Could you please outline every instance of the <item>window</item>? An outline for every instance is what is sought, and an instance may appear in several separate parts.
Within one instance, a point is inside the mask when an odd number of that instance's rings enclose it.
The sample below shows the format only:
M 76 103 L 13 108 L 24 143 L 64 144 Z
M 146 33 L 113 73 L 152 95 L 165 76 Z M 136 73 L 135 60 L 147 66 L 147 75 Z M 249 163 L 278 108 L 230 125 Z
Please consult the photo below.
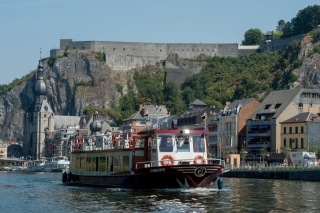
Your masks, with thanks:
M 286 138 L 284 138 L 284 147 L 288 146 L 287 145 L 286 142 Z
M 298 149 L 298 138 L 295 138 L 295 148 Z
M 271 105 L 272 104 L 267 104 L 265 107 L 265 109 L 269 109 Z
M 193 148 L 194 152 L 205 152 L 205 145 L 204 138 L 200 138 L 202 137 L 199 135 L 195 136 L 192 136 L 191 139 L 193 143 Z
M 282 105 L 278 103 L 278 104 L 275 105 L 275 109 L 277 109 Z
M 284 127 L 284 134 L 286 134 L 286 127 Z
M 305 127 L 301 126 L 301 133 L 304 133 L 304 128 Z
M 296 125 L 295 129 L 295 133 L 298 133 L 298 127 Z
M 92 167 L 91 162 L 92 161 L 91 157 L 87 157 L 86 160 L 86 171 L 92 171 Z
M 301 108 L 303 108 L 303 103 L 299 103 L 299 108 L 303 109 Z
M 188 137 L 179 137 L 181 138 L 177 138 L 177 152 L 190 152 L 190 142 Z
M 99 170 L 99 171 L 103 172 L 107 171 L 105 170 L 106 166 L 106 158 L 104 157 L 100 157 Z
M 289 132 L 291 135 L 292 131 L 292 127 L 289 127 Z
M 301 138 L 301 147 L 299 147 L 303 149 L 304 147 L 304 140 L 305 139 Z
M 162 152 L 173 152 L 173 144 L 174 142 L 172 136 L 169 136 L 161 135 L 158 137 L 158 141 L 160 141 L 159 147 L 159 151 Z

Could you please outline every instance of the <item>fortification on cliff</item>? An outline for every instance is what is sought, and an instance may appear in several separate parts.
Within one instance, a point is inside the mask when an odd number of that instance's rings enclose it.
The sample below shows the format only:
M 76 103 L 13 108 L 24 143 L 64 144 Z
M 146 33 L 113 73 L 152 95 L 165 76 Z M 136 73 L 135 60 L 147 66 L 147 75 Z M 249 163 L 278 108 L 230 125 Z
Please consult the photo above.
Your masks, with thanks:
M 104 53 L 107 65 L 114 70 L 129 70 L 133 68 L 146 66 L 147 65 L 154 65 L 158 62 L 163 61 L 171 54 L 177 54 L 179 58 L 188 59 L 196 58 L 202 54 L 213 57 L 214 56 L 237 57 L 244 54 L 251 54 L 255 52 L 259 49 L 259 45 L 253 46 L 242 46 L 240 49 L 238 43 L 222 44 L 208 44 L 198 43 L 200 44 L 192 43 L 150 43 L 126 42 L 96 41 L 74 41 L 71 39 L 60 39 L 60 49 L 54 49 L 50 51 L 50 56 L 57 56 L 62 55 L 66 49 L 69 51 L 75 50 L 101 52 Z

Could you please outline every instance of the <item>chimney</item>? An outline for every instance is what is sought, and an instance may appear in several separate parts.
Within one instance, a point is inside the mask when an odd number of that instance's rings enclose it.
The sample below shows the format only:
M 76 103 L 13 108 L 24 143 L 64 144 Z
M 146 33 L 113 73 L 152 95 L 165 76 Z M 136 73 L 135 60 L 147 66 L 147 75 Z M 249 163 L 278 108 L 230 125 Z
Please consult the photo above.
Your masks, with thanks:
M 171 114 L 172 113 L 168 111 L 167 115 L 170 116 Z
M 318 118 L 316 117 L 312 117 L 312 121 L 315 122 L 319 121 L 318 120 Z
M 229 106 L 231 103 L 232 102 L 228 101 L 226 102 L 226 106 Z
M 139 111 L 142 107 L 143 109 L 143 104 L 139 104 Z

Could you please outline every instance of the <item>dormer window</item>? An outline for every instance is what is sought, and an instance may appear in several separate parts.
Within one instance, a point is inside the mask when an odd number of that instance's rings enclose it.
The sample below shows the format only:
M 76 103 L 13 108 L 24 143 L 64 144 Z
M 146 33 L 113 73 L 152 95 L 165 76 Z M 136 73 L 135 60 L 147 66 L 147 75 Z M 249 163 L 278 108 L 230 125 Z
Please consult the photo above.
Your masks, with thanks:
M 282 105 L 279 103 L 277 104 L 276 104 L 274 108 L 277 109 Z
M 271 105 L 272 104 L 267 104 L 265 107 L 265 109 L 269 109 Z

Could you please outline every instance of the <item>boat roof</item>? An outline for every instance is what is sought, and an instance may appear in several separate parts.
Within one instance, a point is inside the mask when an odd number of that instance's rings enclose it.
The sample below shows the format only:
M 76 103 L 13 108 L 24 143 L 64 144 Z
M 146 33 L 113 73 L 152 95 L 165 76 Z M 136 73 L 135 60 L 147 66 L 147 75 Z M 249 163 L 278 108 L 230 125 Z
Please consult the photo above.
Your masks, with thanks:
M 208 135 L 209 133 L 209 131 L 207 130 L 199 130 L 179 129 L 175 129 L 173 130 L 143 130 L 138 133 L 138 135 L 145 136 L 143 135 L 156 134 L 192 134 L 204 134 Z

